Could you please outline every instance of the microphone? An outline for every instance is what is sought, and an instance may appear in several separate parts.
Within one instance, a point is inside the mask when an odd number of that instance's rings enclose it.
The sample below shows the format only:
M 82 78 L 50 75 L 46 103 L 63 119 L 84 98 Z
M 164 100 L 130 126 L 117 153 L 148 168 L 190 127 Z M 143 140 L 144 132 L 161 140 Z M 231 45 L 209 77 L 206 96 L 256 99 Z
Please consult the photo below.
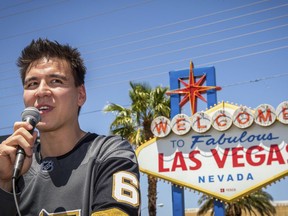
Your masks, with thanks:
M 30 134 L 32 134 L 34 130 L 36 125 L 37 125 L 41 118 L 40 113 L 38 109 L 34 107 L 26 107 L 22 113 L 22 121 L 27 122 L 33 126 L 33 127 L 30 131 L 29 129 Z M 18 147 L 16 154 L 16 158 L 13 171 L 12 180 L 13 178 L 17 179 L 18 178 L 23 165 L 24 160 L 25 156 L 25 152 L 23 148 L 19 146 Z

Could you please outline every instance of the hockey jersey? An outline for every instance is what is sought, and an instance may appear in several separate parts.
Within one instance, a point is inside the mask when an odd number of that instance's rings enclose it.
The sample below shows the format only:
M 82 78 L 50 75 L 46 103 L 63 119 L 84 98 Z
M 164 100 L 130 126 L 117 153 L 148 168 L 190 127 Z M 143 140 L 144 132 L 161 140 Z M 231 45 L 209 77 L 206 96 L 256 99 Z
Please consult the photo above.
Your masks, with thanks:
M 32 164 L 28 172 L 21 176 L 17 182 L 18 197 L 21 214 L 27 216 L 47 216 L 51 215 L 56 216 L 62 216 L 67 215 L 71 216 L 122 215 L 139 215 L 140 197 L 139 171 L 135 154 L 131 145 L 125 140 L 117 136 L 102 136 L 91 133 L 87 133 L 70 152 L 59 157 L 53 157 L 41 158 L 40 151 L 41 144 L 37 145 L 33 158 Z M 0 216 L 9 216 L 16 215 L 16 210 L 13 195 L 0 189 Z

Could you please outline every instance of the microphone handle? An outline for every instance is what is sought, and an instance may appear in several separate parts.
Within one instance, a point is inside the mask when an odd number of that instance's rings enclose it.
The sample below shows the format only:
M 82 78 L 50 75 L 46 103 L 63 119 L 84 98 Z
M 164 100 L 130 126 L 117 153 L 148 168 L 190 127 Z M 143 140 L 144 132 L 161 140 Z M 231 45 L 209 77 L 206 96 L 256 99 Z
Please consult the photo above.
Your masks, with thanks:
M 13 178 L 17 179 L 19 177 L 24 161 L 26 155 L 24 149 L 20 146 L 18 146 L 16 154 L 16 158 L 13 171 L 12 180 Z M 29 133 L 32 134 L 36 125 L 32 118 L 28 118 L 24 120 L 30 123 L 33 127 L 30 131 L 29 129 Z
M 24 149 L 22 147 L 18 146 L 17 150 L 15 163 L 14 166 L 12 178 L 13 178 L 17 179 L 19 176 L 21 169 L 23 165 L 24 161 L 26 155 Z

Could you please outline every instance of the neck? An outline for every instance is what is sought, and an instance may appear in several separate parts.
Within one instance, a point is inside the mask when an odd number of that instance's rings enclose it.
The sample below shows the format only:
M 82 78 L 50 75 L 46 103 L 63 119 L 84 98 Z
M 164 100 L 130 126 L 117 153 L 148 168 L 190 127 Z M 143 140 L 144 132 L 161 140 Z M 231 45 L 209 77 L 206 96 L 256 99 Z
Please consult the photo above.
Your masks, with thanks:
M 48 157 L 55 157 L 63 155 L 67 153 L 73 149 L 78 142 L 86 133 L 87 132 L 82 131 L 78 126 L 76 129 L 65 131 L 42 132 L 40 134 L 41 150 L 41 154 L 43 158 Z

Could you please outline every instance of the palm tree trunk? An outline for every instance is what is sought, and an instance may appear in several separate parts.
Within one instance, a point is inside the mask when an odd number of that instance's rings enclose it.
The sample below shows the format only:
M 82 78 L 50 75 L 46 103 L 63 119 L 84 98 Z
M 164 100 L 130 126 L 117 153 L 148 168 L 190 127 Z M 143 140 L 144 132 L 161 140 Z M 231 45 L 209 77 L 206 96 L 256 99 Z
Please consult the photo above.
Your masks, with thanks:
M 156 216 L 157 210 L 156 202 L 157 200 L 157 178 L 156 178 L 152 176 L 148 176 L 148 204 L 149 216 Z

